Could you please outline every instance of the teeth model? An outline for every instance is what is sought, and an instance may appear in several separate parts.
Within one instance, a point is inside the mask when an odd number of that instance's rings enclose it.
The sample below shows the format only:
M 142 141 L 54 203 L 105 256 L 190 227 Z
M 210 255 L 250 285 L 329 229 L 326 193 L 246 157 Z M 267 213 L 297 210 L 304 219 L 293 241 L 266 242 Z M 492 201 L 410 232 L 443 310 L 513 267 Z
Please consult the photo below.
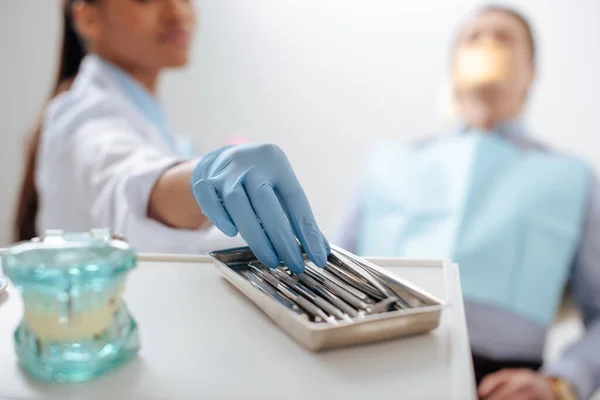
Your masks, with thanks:
M 100 292 L 87 292 L 77 296 L 72 296 L 70 300 L 60 302 L 58 301 L 50 302 L 25 296 L 25 322 L 29 330 L 33 332 L 40 341 L 66 342 L 90 339 L 96 339 L 110 328 L 121 305 L 121 295 L 124 289 L 122 284 L 114 290 L 108 293 Z

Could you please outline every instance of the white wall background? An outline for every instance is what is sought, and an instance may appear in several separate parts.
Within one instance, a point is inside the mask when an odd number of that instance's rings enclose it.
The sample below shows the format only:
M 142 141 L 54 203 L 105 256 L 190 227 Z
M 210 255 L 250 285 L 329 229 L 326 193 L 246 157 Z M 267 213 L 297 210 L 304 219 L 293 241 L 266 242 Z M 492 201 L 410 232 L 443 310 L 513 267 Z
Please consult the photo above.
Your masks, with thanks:
M 194 62 L 188 70 L 170 74 L 164 82 L 162 94 L 175 128 L 191 136 L 204 152 L 220 145 L 231 135 L 242 134 L 254 141 L 276 142 L 287 152 L 307 192 L 324 231 L 331 236 L 335 232 L 344 203 L 360 171 L 366 150 L 375 139 L 424 136 L 443 130 L 447 123 L 440 114 L 439 101 L 447 70 L 449 46 L 459 22 L 477 2 L 472 0 L 425 0 L 417 1 L 375 0 L 199 0 L 204 19 L 196 44 Z M 534 21 L 539 41 L 539 75 L 527 120 L 533 133 L 544 141 L 583 156 L 600 168 L 600 100 L 600 0 L 521 0 L 514 3 Z M 0 245 L 7 242 L 22 158 L 22 138 L 34 121 L 50 89 L 54 73 L 60 31 L 59 0 L 1 0 L 0 11 Z

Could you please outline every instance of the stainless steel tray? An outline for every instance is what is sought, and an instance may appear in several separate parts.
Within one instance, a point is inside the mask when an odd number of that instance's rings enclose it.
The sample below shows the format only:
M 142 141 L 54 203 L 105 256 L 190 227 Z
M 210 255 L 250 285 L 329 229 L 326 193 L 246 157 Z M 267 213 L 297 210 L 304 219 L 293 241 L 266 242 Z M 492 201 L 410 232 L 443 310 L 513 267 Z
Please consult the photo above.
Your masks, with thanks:
M 287 307 L 259 289 L 244 274 L 251 268 L 247 265 L 258 260 L 248 247 L 228 249 L 209 253 L 217 267 L 225 278 L 249 298 L 283 330 L 300 344 L 311 350 L 316 351 L 385 340 L 428 332 L 438 327 L 444 302 L 427 293 L 408 282 L 375 265 L 336 246 L 332 246 L 332 254 L 345 261 L 361 268 L 411 305 L 409 308 L 391 310 L 378 313 L 363 315 L 333 323 L 327 322 L 314 322 Z

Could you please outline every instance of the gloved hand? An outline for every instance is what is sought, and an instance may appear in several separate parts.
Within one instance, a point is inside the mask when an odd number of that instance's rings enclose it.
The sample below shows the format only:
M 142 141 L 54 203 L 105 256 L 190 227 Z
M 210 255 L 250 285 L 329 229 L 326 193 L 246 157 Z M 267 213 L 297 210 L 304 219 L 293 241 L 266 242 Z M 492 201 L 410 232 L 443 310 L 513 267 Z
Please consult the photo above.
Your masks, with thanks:
M 193 193 L 203 212 L 224 234 L 233 237 L 239 232 L 260 261 L 272 268 L 277 267 L 281 259 L 295 274 L 304 271 L 304 262 L 301 251 L 296 239 L 298 238 L 310 259 L 318 266 L 324 266 L 331 248 L 319 229 L 306 196 L 286 156 L 281 149 L 274 145 L 245 144 L 236 146 L 228 146 L 209 153 L 201 159 L 194 171 L 191 182 Z

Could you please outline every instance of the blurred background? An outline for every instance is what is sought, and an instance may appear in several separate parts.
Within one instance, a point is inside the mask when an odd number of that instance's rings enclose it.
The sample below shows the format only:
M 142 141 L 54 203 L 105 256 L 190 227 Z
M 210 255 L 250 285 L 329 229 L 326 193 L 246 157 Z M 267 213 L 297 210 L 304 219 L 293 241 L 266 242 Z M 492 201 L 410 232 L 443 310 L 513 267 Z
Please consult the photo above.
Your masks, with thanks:
M 343 206 L 354 187 L 369 145 L 378 139 L 422 137 L 442 132 L 453 124 L 447 110 L 449 51 L 458 25 L 480 1 L 460 0 L 424 0 L 413 2 L 386 0 L 198 0 L 204 16 L 190 69 L 170 74 L 163 82 L 161 94 L 175 129 L 192 139 L 202 153 L 219 146 L 235 135 L 254 141 L 273 142 L 285 149 L 303 183 L 322 228 L 329 237 L 335 233 Z M 522 0 L 502 3 L 512 5 L 529 17 L 536 31 L 539 49 L 537 81 L 526 120 L 533 136 L 587 159 L 596 169 L 600 168 L 600 101 L 600 51 L 599 0 Z M 60 33 L 60 0 L 3 1 L 0 7 L 0 133 L 0 246 L 9 242 L 13 207 L 22 166 L 24 137 L 33 126 L 48 95 L 55 75 Z

